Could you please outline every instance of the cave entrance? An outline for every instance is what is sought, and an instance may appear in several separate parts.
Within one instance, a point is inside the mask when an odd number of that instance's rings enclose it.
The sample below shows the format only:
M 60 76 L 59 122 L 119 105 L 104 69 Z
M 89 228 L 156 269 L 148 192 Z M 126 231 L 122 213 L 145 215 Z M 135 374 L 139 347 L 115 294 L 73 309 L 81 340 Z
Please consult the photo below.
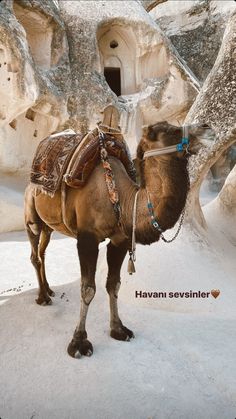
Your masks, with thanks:
M 121 94 L 121 75 L 120 68 L 114 67 L 105 67 L 104 70 L 104 75 L 107 82 L 113 92 L 118 96 L 122 95 Z

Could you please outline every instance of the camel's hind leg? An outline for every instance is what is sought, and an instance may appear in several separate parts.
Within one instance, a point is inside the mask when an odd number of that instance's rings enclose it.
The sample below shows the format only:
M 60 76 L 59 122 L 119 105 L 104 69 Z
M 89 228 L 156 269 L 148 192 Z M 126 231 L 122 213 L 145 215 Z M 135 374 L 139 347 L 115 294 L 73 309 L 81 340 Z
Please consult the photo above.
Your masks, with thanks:
M 51 231 L 49 232 L 47 229 L 43 230 L 43 226 L 40 228 L 37 235 L 33 233 L 27 224 L 27 232 L 31 246 L 31 261 L 35 269 L 38 281 L 39 287 L 39 292 L 38 297 L 36 300 L 37 304 L 42 305 L 47 305 L 52 303 L 51 299 L 49 295 L 53 295 L 53 293 L 50 289 L 48 283 L 46 279 L 44 262 L 45 256 L 45 251 L 50 239 Z
M 106 288 L 109 295 L 110 301 L 110 335 L 115 339 L 124 341 L 128 341 L 134 336 L 133 332 L 124 326 L 121 321 L 118 312 L 118 293 L 120 286 L 120 272 L 123 261 L 127 252 L 127 243 L 126 241 L 117 246 L 114 245 L 110 242 L 107 247 L 108 276 L 107 279 Z
M 38 250 L 39 258 L 41 262 L 40 273 L 41 273 L 41 277 L 44 287 L 46 290 L 49 296 L 55 296 L 55 294 L 50 288 L 46 277 L 45 266 L 45 252 L 48 245 L 50 241 L 51 235 L 53 230 L 44 224 L 43 228 L 41 232 Z
M 53 293 L 50 289 L 46 278 L 45 269 L 45 251 L 48 244 L 49 243 L 52 230 L 41 220 L 35 208 L 34 193 L 33 189 L 30 184 L 26 189 L 25 198 L 25 221 L 27 232 L 31 246 L 31 261 L 35 269 L 39 285 L 39 293 L 38 298 L 36 302 L 41 305 L 51 304 L 51 300 L 49 295 L 53 295 Z

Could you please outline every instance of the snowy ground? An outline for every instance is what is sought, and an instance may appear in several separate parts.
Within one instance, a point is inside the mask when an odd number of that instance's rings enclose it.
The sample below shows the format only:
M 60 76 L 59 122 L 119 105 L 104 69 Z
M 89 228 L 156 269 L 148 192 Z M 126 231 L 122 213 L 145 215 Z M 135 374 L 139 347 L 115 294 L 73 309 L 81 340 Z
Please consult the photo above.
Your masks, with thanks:
M 135 339 L 130 342 L 119 342 L 110 338 L 108 332 L 109 321 L 108 300 L 105 290 L 106 265 L 105 260 L 105 247 L 101 248 L 97 274 L 97 293 L 90 310 L 87 325 L 88 335 L 94 346 L 94 353 L 91 358 L 73 359 L 67 355 L 66 348 L 70 340 L 79 315 L 79 267 L 74 240 L 56 235 L 49 248 L 47 258 L 48 279 L 56 293 L 53 305 L 48 307 L 37 306 L 34 301 L 36 297 L 36 279 L 29 261 L 29 245 L 24 232 L 0 234 L 0 378 L 0 419 L 122 419 L 230 419 L 236 417 L 236 337 L 235 330 L 236 314 L 235 301 L 236 297 L 235 260 L 236 237 L 232 235 L 232 224 L 220 225 L 213 205 L 205 207 L 209 225 L 208 233 L 203 238 L 185 229 L 173 244 L 158 243 L 149 247 L 138 247 L 136 274 L 131 277 L 127 275 L 125 262 L 120 297 L 120 311 L 123 322 L 135 332 Z M 187 299 L 179 298 L 135 298 L 135 291 L 178 292 L 190 290 L 208 292 L 215 288 L 221 291 L 220 297 Z

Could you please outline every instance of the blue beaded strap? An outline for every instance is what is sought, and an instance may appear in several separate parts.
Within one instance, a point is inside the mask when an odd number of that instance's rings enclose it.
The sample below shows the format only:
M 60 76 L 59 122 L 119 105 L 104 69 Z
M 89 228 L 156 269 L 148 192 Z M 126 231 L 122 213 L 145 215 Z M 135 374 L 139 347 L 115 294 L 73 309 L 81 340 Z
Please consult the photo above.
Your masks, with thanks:
M 179 142 L 176 146 L 176 150 L 179 151 L 183 151 L 188 148 L 189 143 L 189 139 L 187 137 L 183 137 L 180 144 Z M 186 146 L 188 147 L 183 147 Z
M 155 215 L 153 206 L 150 200 L 148 192 L 146 190 L 147 194 L 147 206 L 149 215 L 151 218 L 151 222 L 152 226 L 160 232 L 162 233 L 163 231 L 158 222 L 157 219 L 156 215 Z
M 185 137 L 183 137 L 182 140 L 182 144 L 189 144 L 189 139 Z
M 163 231 L 158 222 L 154 212 L 154 208 L 150 200 L 148 191 L 146 189 L 147 199 L 147 206 L 149 215 L 151 218 L 151 224 L 156 230 L 160 232 L 160 236 L 162 240 L 166 243 L 170 243 L 174 241 L 177 237 L 178 236 L 182 226 L 184 220 L 185 212 L 185 207 L 183 210 L 180 219 L 178 228 L 176 232 L 172 238 L 170 239 L 166 239 L 163 234 L 164 230 Z

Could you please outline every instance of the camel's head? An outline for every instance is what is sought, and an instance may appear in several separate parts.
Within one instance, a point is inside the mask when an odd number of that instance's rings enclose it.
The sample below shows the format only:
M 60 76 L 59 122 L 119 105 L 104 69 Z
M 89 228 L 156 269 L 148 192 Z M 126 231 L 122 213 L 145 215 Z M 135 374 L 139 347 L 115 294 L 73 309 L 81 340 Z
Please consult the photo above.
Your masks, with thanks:
M 192 154 L 196 154 L 199 150 L 201 146 L 201 140 L 213 138 L 214 132 L 207 124 L 198 124 L 188 125 L 184 134 L 183 128 L 172 125 L 165 121 L 143 128 L 143 135 L 137 150 L 137 157 L 142 160 L 145 152 L 153 150 L 161 150 L 167 147 L 173 147 L 174 152 L 165 154 L 165 150 L 163 150 L 162 158 L 169 158 L 171 157 L 181 159 Z M 175 145 L 183 143 L 184 144 L 183 149 L 186 151 L 181 151 L 181 145 L 179 151 L 175 150 Z M 189 145 L 187 145 L 182 141 L 184 137 L 187 137 L 189 141 Z

